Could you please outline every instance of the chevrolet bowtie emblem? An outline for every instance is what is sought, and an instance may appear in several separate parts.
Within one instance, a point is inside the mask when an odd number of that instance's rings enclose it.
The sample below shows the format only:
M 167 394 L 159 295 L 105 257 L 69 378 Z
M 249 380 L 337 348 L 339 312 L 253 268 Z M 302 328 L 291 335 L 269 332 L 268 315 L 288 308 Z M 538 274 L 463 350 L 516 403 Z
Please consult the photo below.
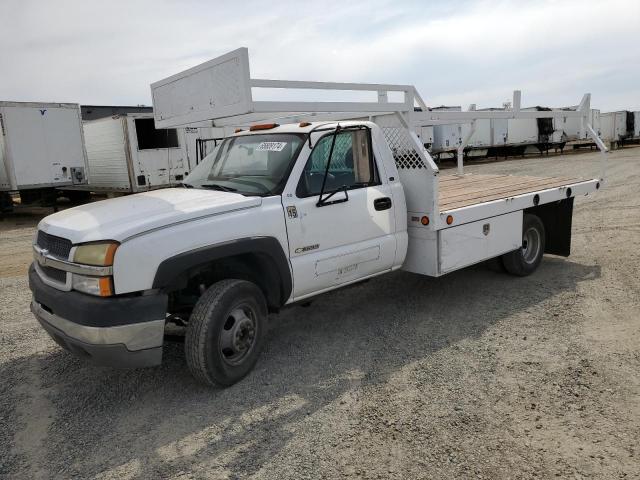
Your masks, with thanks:
M 48 255 L 48 250 L 44 249 L 38 251 L 40 263 L 44 264 L 46 259 L 47 253 Z

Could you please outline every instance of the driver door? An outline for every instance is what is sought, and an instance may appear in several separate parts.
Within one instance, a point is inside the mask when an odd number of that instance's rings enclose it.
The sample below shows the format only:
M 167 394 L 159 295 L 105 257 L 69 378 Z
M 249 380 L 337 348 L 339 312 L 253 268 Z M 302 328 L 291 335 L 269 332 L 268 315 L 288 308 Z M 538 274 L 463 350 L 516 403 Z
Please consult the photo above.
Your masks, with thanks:
M 395 259 L 396 243 L 391 191 L 381 166 L 377 163 L 373 153 L 370 130 L 364 126 L 344 129 L 336 134 L 332 131 L 317 139 L 304 166 L 297 165 L 283 194 L 283 202 L 289 242 L 289 251 L 294 277 L 294 300 L 302 297 L 374 275 L 391 269 Z M 325 193 L 320 197 L 323 184 Z

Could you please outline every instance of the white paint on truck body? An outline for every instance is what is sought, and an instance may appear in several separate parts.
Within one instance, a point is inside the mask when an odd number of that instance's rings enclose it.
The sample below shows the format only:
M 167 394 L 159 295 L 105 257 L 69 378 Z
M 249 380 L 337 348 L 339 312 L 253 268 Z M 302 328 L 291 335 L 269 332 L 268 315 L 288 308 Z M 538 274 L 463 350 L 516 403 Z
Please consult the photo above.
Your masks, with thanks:
M 237 239 L 258 236 L 276 238 L 289 259 L 293 282 L 293 290 L 287 302 L 296 301 L 364 279 L 400 268 L 431 276 L 437 276 L 518 248 L 521 240 L 522 210 L 532 204 L 533 193 L 514 198 L 461 208 L 454 212 L 456 223 L 450 226 L 437 216 L 433 217 L 429 226 L 407 228 L 407 218 L 429 211 L 431 194 L 426 187 L 432 174 L 425 168 L 399 169 L 380 126 L 371 122 L 340 122 L 341 127 L 360 125 L 370 129 L 374 158 L 379 176 L 379 184 L 348 191 L 348 201 L 321 207 L 317 207 L 318 195 L 299 199 L 296 189 L 313 148 L 322 136 L 331 134 L 336 124 L 322 124 L 329 132 L 313 132 L 311 145 L 305 141 L 291 171 L 281 196 L 257 197 L 204 189 L 176 188 L 153 191 L 89 204 L 56 213 L 42 220 L 38 229 L 71 240 L 73 244 L 102 240 L 116 240 L 122 243 L 116 252 L 113 269 L 115 292 L 120 294 L 151 289 L 158 266 L 165 260 L 195 249 L 213 246 Z M 565 188 L 539 192 L 540 204 L 566 198 Z M 271 130 L 275 133 L 307 133 L 319 124 L 301 127 L 296 124 L 280 126 Z M 595 189 L 595 181 L 572 186 L 574 194 L 587 193 Z M 391 209 L 375 209 L 376 199 L 391 199 Z M 264 131 L 244 132 L 237 135 L 264 134 Z M 482 234 L 485 223 L 490 225 L 489 235 Z M 333 199 L 339 199 L 345 192 L 338 192 Z M 405 192 L 409 193 L 410 203 L 405 202 Z
M 200 210 L 191 203 L 210 203 L 204 197 L 199 201 L 185 203 L 185 208 L 197 208 L 190 220 L 184 218 L 180 221 L 180 212 L 175 214 L 175 222 L 164 221 L 162 226 L 128 238 L 117 250 L 114 263 L 114 283 L 117 293 L 134 292 L 151 288 L 158 266 L 165 260 L 195 249 L 212 246 L 237 239 L 255 237 L 271 237 L 276 238 L 285 253 L 287 249 L 287 235 L 281 199 L 277 196 L 263 198 L 257 197 L 246 197 L 236 194 L 206 190 L 198 193 L 203 193 L 217 200 L 218 206 L 212 205 L 208 208 Z M 178 189 L 165 189 L 153 193 L 170 192 Z M 190 189 L 182 189 L 187 192 L 194 191 Z M 124 198 L 131 199 L 132 195 Z
M 103 240 L 113 240 L 124 242 L 131 238 L 152 230 L 160 229 L 178 223 L 182 223 L 234 210 L 259 206 L 263 200 L 259 197 L 248 197 L 234 193 L 200 189 L 170 188 L 94 202 L 61 211 L 42 220 L 38 228 L 46 232 L 69 239 L 74 244 Z
M 289 242 L 288 251 L 294 276 L 294 297 L 298 299 L 348 283 L 397 268 L 403 263 L 406 252 L 406 208 L 402 189 L 393 157 L 377 127 L 372 122 L 341 122 L 340 126 L 365 125 L 372 130 L 374 160 L 381 184 L 348 191 L 348 201 L 323 207 L 317 207 L 318 195 L 302 198 L 298 197 L 297 188 L 305 166 L 312 151 L 306 141 L 283 192 L 283 208 L 295 208 L 297 216 L 287 216 L 286 221 Z M 391 198 L 392 209 L 375 210 L 376 199 Z M 331 132 L 313 133 L 311 143 L 314 147 L 321 138 L 332 133 Z M 341 198 L 345 193 L 336 193 L 337 198 Z M 398 215 L 402 222 L 396 222 Z
M 450 272 L 520 248 L 522 244 L 522 231 L 523 211 L 518 211 L 438 231 L 439 255 L 439 269 L 442 274 Z

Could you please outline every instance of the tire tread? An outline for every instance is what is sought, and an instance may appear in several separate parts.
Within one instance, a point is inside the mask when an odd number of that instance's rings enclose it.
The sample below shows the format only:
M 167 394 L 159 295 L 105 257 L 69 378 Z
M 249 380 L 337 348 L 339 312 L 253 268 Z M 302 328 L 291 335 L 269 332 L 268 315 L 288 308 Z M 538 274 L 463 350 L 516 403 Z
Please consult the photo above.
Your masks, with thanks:
M 545 248 L 545 236 L 546 234 L 543 222 L 541 220 L 538 216 L 531 214 L 524 214 L 523 219 L 523 233 L 525 229 L 533 224 L 539 227 L 541 235 L 541 251 L 538 259 L 533 265 L 527 265 L 522 257 L 522 250 L 520 249 L 510 252 L 501 256 L 502 263 L 505 269 L 509 274 L 523 277 L 531 274 L 537 269 L 542 260 Z
M 249 283 L 243 280 L 233 279 L 228 279 L 217 282 L 204 292 L 196 304 L 190 317 L 185 339 L 185 354 L 187 365 L 191 374 L 198 380 L 209 385 L 225 384 L 211 372 L 207 363 L 206 350 L 206 344 L 208 336 L 208 330 L 211 326 L 209 319 L 210 314 L 222 300 L 225 294 L 231 289 L 240 284 Z

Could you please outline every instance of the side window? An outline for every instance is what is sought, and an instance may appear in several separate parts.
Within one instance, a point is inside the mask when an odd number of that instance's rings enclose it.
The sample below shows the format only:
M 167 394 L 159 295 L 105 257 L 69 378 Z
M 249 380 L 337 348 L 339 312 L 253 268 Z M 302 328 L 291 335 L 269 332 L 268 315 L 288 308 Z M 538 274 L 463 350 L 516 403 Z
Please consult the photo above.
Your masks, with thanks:
M 372 152 L 369 132 L 366 128 L 338 133 L 337 135 L 324 189 L 325 193 L 331 192 L 345 187 L 349 189 L 361 188 L 379 184 L 379 179 Z M 321 138 L 316 144 L 306 164 L 298 185 L 296 193 L 300 197 L 306 197 L 320 194 L 334 135 L 328 135 Z

